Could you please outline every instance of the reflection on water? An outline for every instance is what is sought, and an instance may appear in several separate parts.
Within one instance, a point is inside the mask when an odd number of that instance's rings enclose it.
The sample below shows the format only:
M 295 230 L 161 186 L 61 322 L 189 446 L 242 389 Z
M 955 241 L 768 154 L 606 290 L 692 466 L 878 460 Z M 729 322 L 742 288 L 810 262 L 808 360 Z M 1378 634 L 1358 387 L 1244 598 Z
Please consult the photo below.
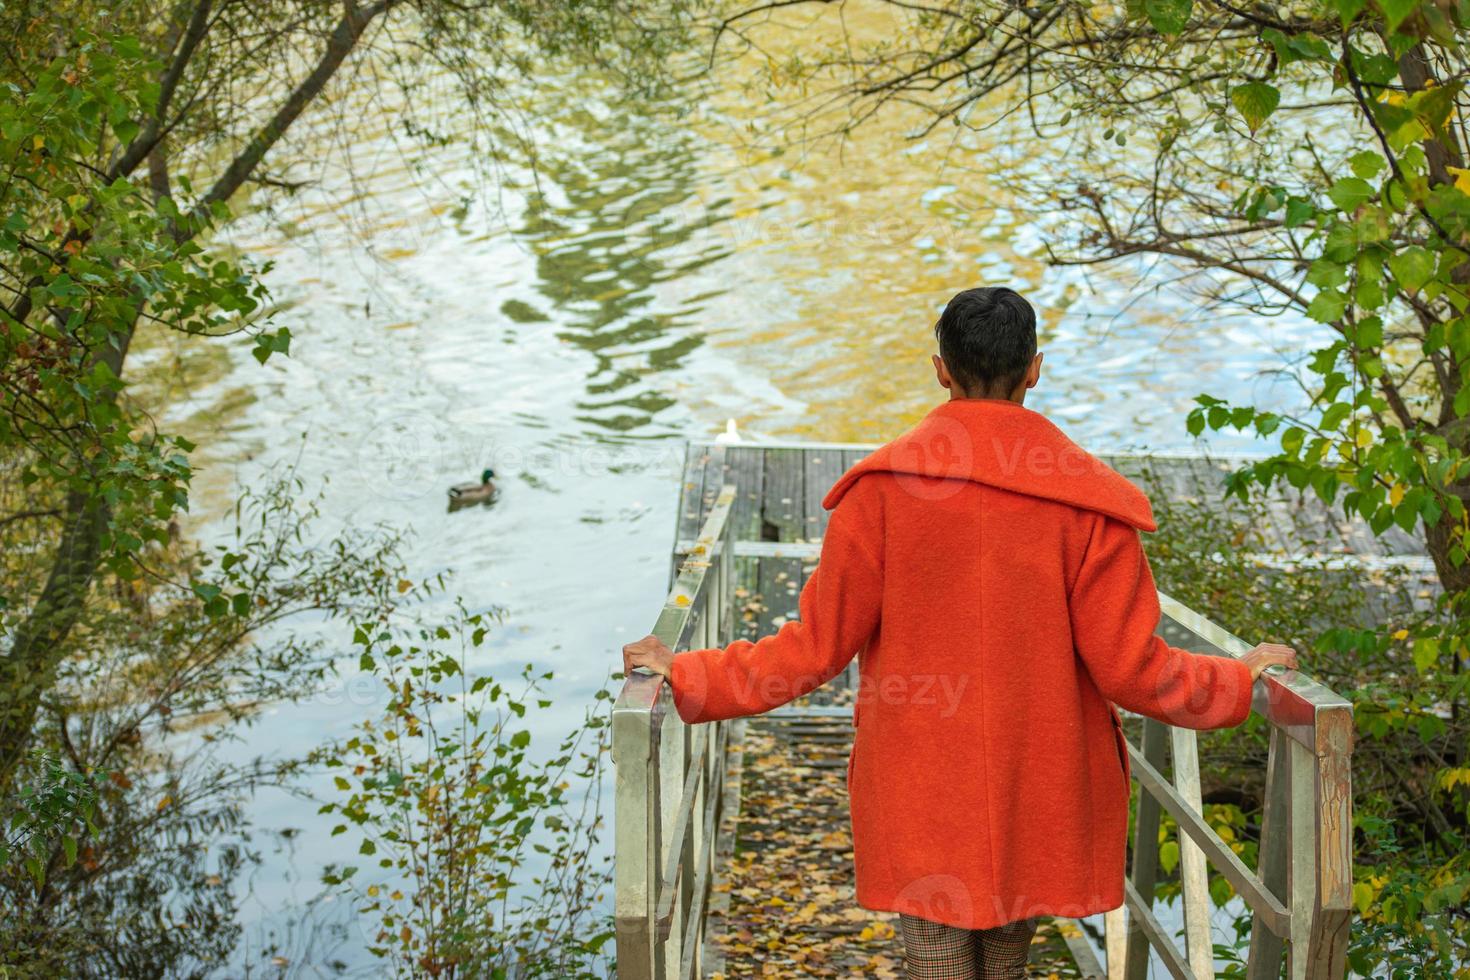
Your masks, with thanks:
M 392 141 L 392 114 L 364 97 L 349 169 L 322 122 L 322 182 L 236 230 L 234 244 L 277 263 L 269 280 L 295 337 L 292 357 L 260 369 L 241 349 L 230 364 L 177 337 L 139 345 L 139 364 L 191 384 L 154 390 L 164 420 L 200 442 L 194 531 L 209 537 L 235 493 L 273 463 L 294 460 L 307 484 L 326 483 L 324 526 L 381 522 L 412 530 L 409 560 L 416 580 L 446 571 L 471 608 L 504 607 L 508 619 L 487 647 L 482 669 L 501 672 L 530 661 L 556 671 L 557 707 L 537 721 L 536 744 L 550 744 L 615 668 L 617 646 L 648 631 L 666 582 L 682 435 L 715 435 L 729 416 L 755 436 L 872 441 L 893 437 L 939 399 L 930 375 L 931 325 L 945 299 L 960 288 L 1006 282 L 1029 296 L 1041 312 L 1047 375 L 1033 402 L 1092 448 L 1187 446 L 1182 417 L 1199 391 L 1289 405 L 1293 389 L 1262 375 L 1317 334 L 1308 322 L 1205 318 L 1189 299 L 1127 269 L 1056 270 L 1043 262 L 1046 230 L 1068 217 L 1033 208 L 1011 190 L 1030 169 L 1061 165 L 1033 135 L 997 130 L 914 143 L 902 118 L 878 118 L 851 141 L 781 149 L 749 127 L 765 108 L 734 83 L 692 112 L 658 112 L 605 98 L 584 78 L 540 77 L 526 99 L 539 128 L 537 172 L 505 168 L 500 195 L 477 193 L 476 170 L 456 144 L 410 154 Z M 254 934 L 283 929 L 314 891 L 321 863 L 348 861 L 306 800 L 272 793 L 252 810 L 262 829 L 298 828 L 295 851 L 255 880 L 244 915 Z M 297 755 L 380 707 L 376 687 L 355 685 L 351 662 L 337 688 L 303 704 L 273 708 L 248 750 Z M 446 513 L 444 488 L 473 478 L 491 465 L 502 491 L 495 506 Z
M 527 199 L 524 219 L 514 235 L 536 252 L 536 288 L 548 308 L 560 312 L 555 335 L 589 353 L 593 361 L 577 401 L 581 421 L 617 432 L 632 433 L 643 429 L 676 400 L 645 381 L 647 375 L 683 370 L 688 355 L 702 343 L 699 296 L 669 308 L 659 308 L 657 288 L 664 282 L 697 277 L 703 268 L 724 258 L 730 251 L 720 242 L 695 237 L 719 220 L 719 205 L 707 208 L 693 200 L 700 164 L 695 137 L 678 131 L 653 133 L 661 124 L 623 104 L 608 118 L 599 118 L 584 109 L 564 115 L 558 121 L 586 133 L 604 134 L 595 152 L 573 158 L 552 154 L 540 170 L 537 190 Z M 552 319 L 517 299 L 507 299 L 500 312 L 521 323 Z

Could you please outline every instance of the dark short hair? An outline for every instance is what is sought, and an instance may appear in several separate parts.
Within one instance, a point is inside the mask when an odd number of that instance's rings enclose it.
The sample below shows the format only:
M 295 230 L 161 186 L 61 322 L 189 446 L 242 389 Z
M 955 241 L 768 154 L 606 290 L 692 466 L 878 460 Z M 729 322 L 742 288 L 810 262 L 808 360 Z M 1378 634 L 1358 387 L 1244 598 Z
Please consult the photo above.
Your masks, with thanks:
M 954 379 L 966 393 L 1007 395 L 1020 384 L 1037 352 L 1036 319 L 1031 305 L 1014 290 L 1004 287 L 980 287 L 959 292 L 947 303 L 935 327 L 940 354 Z

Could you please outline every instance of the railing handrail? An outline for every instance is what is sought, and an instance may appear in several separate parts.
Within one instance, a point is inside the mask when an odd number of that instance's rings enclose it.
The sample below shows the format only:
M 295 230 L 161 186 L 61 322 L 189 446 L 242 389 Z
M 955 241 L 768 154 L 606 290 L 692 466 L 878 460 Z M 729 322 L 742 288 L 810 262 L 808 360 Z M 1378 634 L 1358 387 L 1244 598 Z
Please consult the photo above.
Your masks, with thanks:
M 1350 702 L 1300 671 L 1263 674 L 1255 689 L 1252 710 L 1271 725 L 1265 804 L 1256 871 L 1250 870 L 1202 817 L 1196 733 L 1145 718 L 1142 748 L 1126 743 L 1132 770 L 1140 789 L 1132 863 L 1124 902 L 1134 926 L 1123 939 L 1121 910 L 1108 914 L 1108 980 L 1142 980 L 1147 974 L 1149 947 L 1157 951 L 1169 973 L 1180 980 L 1211 980 L 1214 975 L 1208 911 L 1207 864 L 1219 870 L 1254 915 L 1247 973 L 1249 980 L 1276 980 L 1285 956 L 1291 980 L 1340 980 L 1344 975 L 1352 890 L 1351 754 L 1353 745 L 1353 708 Z M 1178 827 L 1186 952 L 1181 952 L 1151 911 L 1158 870 L 1158 834 L 1161 808 L 1173 816 Z M 1171 644 L 1198 652 L 1240 658 L 1251 646 L 1199 613 L 1161 592 L 1161 632 Z M 1173 756 L 1172 780 L 1162 775 L 1166 753 Z
M 1292 670 L 1279 673 L 1274 671 L 1263 674 L 1253 699 L 1253 711 L 1319 756 L 1339 752 L 1350 752 L 1352 747 L 1352 703 L 1303 672 Z M 1199 652 L 1218 652 L 1238 659 L 1253 647 L 1198 612 L 1161 591 L 1158 594 L 1163 615 L 1200 640 L 1208 650 L 1191 647 Z
M 624 980 L 644 980 L 692 977 L 698 972 L 703 935 L 705 897 L 711 876 L 723 778 L 726 725 L 699 726 L 692 734 L 673 709 L 668 686 L 660 676 L 638 669 L 628 675 L 612 709 L 612 747 L 615 770 L 614 905 L 619 976 Z M 724 642 L 733 549 L 729 546 L 734 487 L 726 484 L 715 499 L 699 535 L 681 563 L 652 631 L 670 649 L 682 653 L 695 638 L 709 646 Z

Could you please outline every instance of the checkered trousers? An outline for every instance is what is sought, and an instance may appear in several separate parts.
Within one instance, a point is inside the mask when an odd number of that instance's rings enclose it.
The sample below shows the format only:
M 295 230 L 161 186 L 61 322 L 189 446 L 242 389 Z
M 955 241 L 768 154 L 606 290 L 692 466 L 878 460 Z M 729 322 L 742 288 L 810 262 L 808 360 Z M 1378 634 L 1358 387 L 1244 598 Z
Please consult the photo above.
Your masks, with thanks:
M 909 980 L 1024 980 L 1031 943 L 1037 929 L 1037 919 L 1027 919 L 990 929 L 970 930 L 941 924 L 903 914 L 900 918 L 905 950 L 906 969 Z

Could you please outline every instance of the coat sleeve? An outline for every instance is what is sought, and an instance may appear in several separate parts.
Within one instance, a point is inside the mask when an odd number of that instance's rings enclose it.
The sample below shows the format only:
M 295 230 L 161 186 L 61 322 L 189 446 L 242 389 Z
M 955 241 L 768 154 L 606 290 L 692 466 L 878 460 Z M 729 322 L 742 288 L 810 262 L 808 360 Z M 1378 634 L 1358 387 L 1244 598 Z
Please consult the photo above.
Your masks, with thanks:
M 670 679 L 675 704 L 681 718 L 688 723 L 707 722 L 760 713 L 782 705 L 820 686 L 842 671 L 877 629 L 882 597 L 881 546 L 881 518 L 855 485 L 833 511 L 824 540 L 818 567 L 809 578 L 799 600 L 799 620 L 786 622 L 776 633 L 753 642 L 741 639 L 726 647 L 685 652 L 674 657 Z
M 1070 595 L 1070 618 L 1076 651 L 1104 697 L 1124 709 L 1180 727 L 1195 729 L 1225 728 L 1241 724 L 1249 716 L 1253 684 L 1249 668 L 1240 659 L 1199 654 L 1171 647 L 1155 634 L 1162 616 L 1154 581 L 1136 529 L 1116 519 L 1099 517 L 1094 525 L 1084 558 Z

